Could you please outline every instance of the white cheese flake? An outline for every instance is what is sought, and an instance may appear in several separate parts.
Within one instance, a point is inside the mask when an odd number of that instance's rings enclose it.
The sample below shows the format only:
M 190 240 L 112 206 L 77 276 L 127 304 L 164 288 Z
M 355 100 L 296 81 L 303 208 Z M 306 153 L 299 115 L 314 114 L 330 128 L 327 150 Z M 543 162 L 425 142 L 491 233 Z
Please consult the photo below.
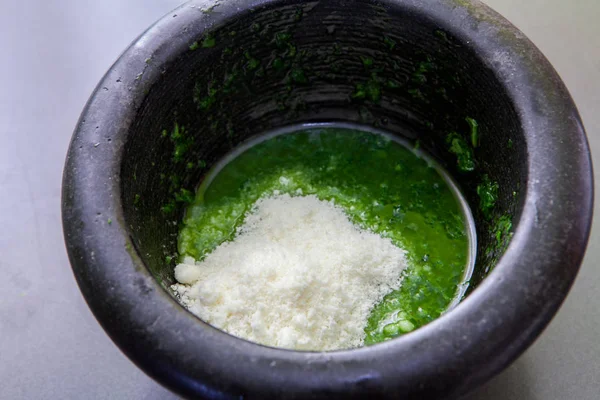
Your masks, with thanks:
M 367 320 L 372 309 L 388 293 L 400 287 L 402 270 L 407 266 L 406 252 L 396 246 L 388 239 L 356 227 L 339 207 L 330 202 L 319 200 L 316 196 L 292 197 L 286 194 L 260 199 L 238 230 L 236 238 L 219 246 L 200 263 L 189 257 L 175 268 L 175 276 L 180 284 L 172 285 L 183 304 L 204 321 L 233 335 L 265 345 L 300 350 L 331 350 L 358 347 L 364 343 Z

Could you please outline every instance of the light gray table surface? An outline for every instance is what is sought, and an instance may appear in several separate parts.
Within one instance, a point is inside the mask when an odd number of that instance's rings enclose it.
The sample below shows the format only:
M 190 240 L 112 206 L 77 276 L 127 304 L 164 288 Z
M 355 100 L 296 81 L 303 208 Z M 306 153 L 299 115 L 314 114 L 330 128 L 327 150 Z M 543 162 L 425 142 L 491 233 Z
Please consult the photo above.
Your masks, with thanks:
M 60 187 L 63 164 L 69 140 L 79 114 L 96 84 L 110 65 L 132 40 L 154 21 L 183 1 L 179 0 L 34 0 L 30 1 L 0 0 L 0 350 L 0 399 L 172 399 L 176 397 L 144 375 L 116 348 L 97 323 L 82 298 L 72 275 L 64 248 L 60 216 Z M 506 371 L 466 398 L 470 400 L 520 399 L 529 400 L 600 400 L 600 317 L 597 292 L 600 285 L 600 271 L 595 261 L 600 255 L 600 232 L 594 228 L 584 265 L 571 293 L 553 322 L 534 345 Z M 600 156 L 600 2 L 596 0 L 487 0 L 489 4 L 523 30 L 544 52 L 564 79 L 580 109 L 595 158 Z

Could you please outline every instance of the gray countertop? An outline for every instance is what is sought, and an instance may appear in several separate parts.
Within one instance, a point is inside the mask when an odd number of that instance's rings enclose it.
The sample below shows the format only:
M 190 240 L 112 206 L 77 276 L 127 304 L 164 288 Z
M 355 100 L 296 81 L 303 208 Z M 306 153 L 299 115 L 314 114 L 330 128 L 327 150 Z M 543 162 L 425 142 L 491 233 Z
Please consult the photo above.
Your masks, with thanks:
M 174 399 L 173 395 L 148 378 L 121 354 L 104 333 L 83 301 L 71 272 L 64 247 L 60 216 L 60 187 L 63 164 L 69 140 L 79 114 L 99 79 L 128 43 L 158 18 L 179 4 L 182 0 L 41 0 L 35 1 L 2 0 L 0 19 L 0 89 L 0 399 Z M 600 319 L 595 294 L 600 285 L 600 271 L 594 262 L 600 254 L 600 232 L 594 228 L 585 262 L 571 294 L 550 326 L 533 346 L 507 370 L 467 398 L 471 400 L 495 399 L 594 400 L 600 398 Z M 597 0 L 487 0 L 489 4 L 522 29 L 544 52 L 565 80 L 581 112 L 595 156 L 600 156 L 600 4 Z

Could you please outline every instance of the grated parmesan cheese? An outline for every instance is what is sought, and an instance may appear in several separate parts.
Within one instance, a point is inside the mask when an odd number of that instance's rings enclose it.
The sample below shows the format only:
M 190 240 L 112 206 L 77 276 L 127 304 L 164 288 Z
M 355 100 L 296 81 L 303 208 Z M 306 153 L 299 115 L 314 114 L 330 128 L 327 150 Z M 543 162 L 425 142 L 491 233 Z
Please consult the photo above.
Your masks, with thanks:
M 180 284 L 172 285 L 185 306 L 204 321 L 233 335 L 268 346 L 302 350 L 329 350 L 353 348 L 363 345 L 365 335 L 364 329 L 371 310 L 389 292 L 400 287 L 401 273 L 407 264 L 405 251 L 397 247 L 389 240 L 354 226 L 342 210 L 331 202 L 319 200 L 316 196 L 292 197 L 286 194 L 260 199 L 238 230 L 236 238 L 219 246 L 200 263 L 187 256 L 175 269 L 175 277 Z

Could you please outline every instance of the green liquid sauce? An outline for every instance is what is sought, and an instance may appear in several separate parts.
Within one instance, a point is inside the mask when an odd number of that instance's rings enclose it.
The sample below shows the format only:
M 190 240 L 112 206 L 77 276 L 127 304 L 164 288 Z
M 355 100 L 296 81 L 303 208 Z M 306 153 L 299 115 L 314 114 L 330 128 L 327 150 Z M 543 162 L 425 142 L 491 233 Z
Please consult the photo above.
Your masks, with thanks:
M 244 216 L 260 197 L 278 192 L 293 195 L 314 195 L 323 200 L 334 200 L 356 225 L 390 239 L 396 245 L 406 250 L 409 263 L 401 288 L 389 294 L 373 309 L 365 329 L 367 345 L 390 339 L 409 332 L 434 320 L 455 303 L 464 291 L 471 263 L 474 234 L 468 228 L 468 210 L 461 205 L 457 193 L 430 161 L 385 135 L 344 127 L 325 125 L 270 136 L 253 145 L 243 147 L 209 173 L 198 190 L 194 203 L 188 207 L 179 239 L 179 253 L 201 260 L 223 242 L 234 240 L 236 230 L 243 222 Z

